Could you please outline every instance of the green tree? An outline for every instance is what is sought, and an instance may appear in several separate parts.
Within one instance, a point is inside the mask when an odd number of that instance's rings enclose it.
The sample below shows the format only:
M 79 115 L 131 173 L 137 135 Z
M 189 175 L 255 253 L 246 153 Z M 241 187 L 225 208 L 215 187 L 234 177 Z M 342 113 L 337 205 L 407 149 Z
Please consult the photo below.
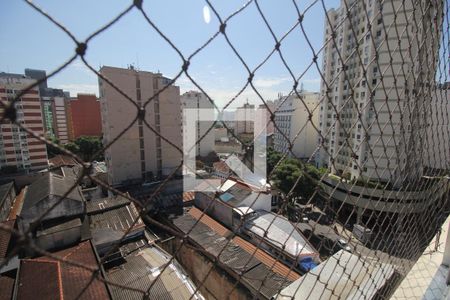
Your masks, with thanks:
M 282 155 L 281 153 L 276 151 L 271 148 L 268 148 L 267 153 L 267 174 L 269 175 L 272 171 L 275 166 L 282 157 Z
M 280 162 L 280 165 L 274 170 L 272 179 L 276 187 L 280 189 L 284 194 L 288 194 L 293 187 L 292 196 L 295 198 L 301 198 L 306 203 L 314 194 L 317 188 L 320 188 L 320 180 L 325 170 L 319 169 L 312 165 L 302 163 L 295 159 L 287 158 Z M 268 160 L 274 159 L 270 164 L 278 162 L 279 158 L 277 154 L 271 154 L 271 156 Z
M 104 158 L 103 151 L 95 157 L 92 156 L 104 147 L 103 146 L 100 138 L 96 137 L 88 136 L 81 136 L 74 141 L 65 145 L 65 148 L 81 157 L 84 161 L 97 160 L 103 160 Z
M 94 157 L 93 156 L 95 153 L 102 149 L 103 146 L 101 141 L 98 137 L 82 136 L 75 140 L 75 144 L 79 147 L 79 152 L 84 160 L 103 160 L 103 152 L 100 156 Z
M 60 147 L 54 147 L 56 146 L 46 144 L 47 152 L 49 158 L 55 157 L 55 156 L 63 153 Z M 49 138 L 50 141 L 57 145 L 61 144 L 60 143 L 58 139 L 54 137 Z

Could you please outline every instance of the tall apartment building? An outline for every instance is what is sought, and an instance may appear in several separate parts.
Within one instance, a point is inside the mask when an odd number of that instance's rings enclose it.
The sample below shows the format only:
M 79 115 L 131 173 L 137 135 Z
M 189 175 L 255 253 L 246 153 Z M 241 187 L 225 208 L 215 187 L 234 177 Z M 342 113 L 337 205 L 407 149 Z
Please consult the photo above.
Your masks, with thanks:
M 263 119 L 263 115 L 265 115 L 264 119 L 265 119 L 266 124 L 264 125 L 266 128 L 266 135 L 270 135 L 274 133 L 274 124 L 271 120 L 271 112 L 275 114 L 276 107 L 274 102 L 272 101 L 268 101 L 266 102 L 267 106 L 263 104 L 260 104 L 256 111 L 256 115 L 255 115 L 257 120 L 261 120 Z
M 247 103 L 243 105 L 243 106 L 236 109 L 235 118 L 235 134 L 240 135 L 238 134 L 253 133 L 254 129 L 254 121 L 251 119 L 255 117 L 255 105 Z
M 45 144 L 30 135 L 8 120 L 4 120 L 0 125 L 0 170 L 6 166 L 16 167 L 18 170 L 33 171 L 43 169 L 48 166 L 47 153 Z M 42 113 L 38 87 L 29 90 L 15 103 L 17 120 L 28 128 L 32 130 L 38 135 L 44 135 L 44 126 L 42 118 Z M 0 96 L 2 101 L 7 102 L 11 102 L 18 93 L 34 83 L 34 80 L 23 75 L 18 74 L 0 73 Z M 0 108 L 0 115 L 3 115 L 3 108 Z
M 196 136 L 195 140 L 198 141 L 202 136 L 203 138 L 197 146 L 196 155 L 207 156 L 209 153 L 214 151 L 215 133 L 214 127 L 203 137 L 208 130 L 214 125 L 214 121 L 200 121 L 196 126 Z M 208 99 L 205 94 L 195 91 L 190 91 L 181 95 L 181 100 L 182 108 L 195 109 L 209 109 L 213 110 L 214 106 Z M 197 119 L 201 119 L 198 114 Z M 197 110 L 197 115 L 199 112 Z M 214 111 L 211 113 L 214 114 Z
M 126 131 L 122 134 L 122 131 L 129 126 L 136 117 L 138 113 L 137 107 L 142 107 L 148 99 L 153 98 L 145 108 L 145 120 L 154 130 L 177 146 L 182 150 L 181 107 L 179 86 L 167 86 L 171 81 L 162 74 L 136 70 L 132 67 L 127 69 L 105 66 L 100 69 L 100 73 L 111 81 L 132 99 L 132 103 L 105 81 L 99 77 L 100 100 L 102 121 L 103 144 L 107 145 L 121 134 L 120 138 L 113 143 L 105 152 L 105 158 L 108 169 L 108 179 L 110 184 L 116 185 L 126 182 L 147 180 L 156 177 L 163 177 L 169 175 L 180 165 L 182 158 L 182 153 L 165 141 L 146 126 L 142 120 L 138 120 Z M 155 97 L 156 92 L 165 87 L 167 88 Z
M 274 150 L 284 153 L 288 151 L 290 145 L 284 136 L 286 136 L 293 145 L 292 152 L 288 152 L 289 156 L 293 154 L 298 158 L 309 159 L 315 152 L 317 148 L 318 131 L 314 128 L 313 124 L 318 128 L 319 112 L 318 106 L 319 104 L 319 93 L 302 91 L 300 94 L 301 100 L 296 94 L 285 97 L 281 97 L 277 102 L 279 106 L 275 113 L 275 123 L 280 130 L 275 129 L 274 140 Z M 309 117 L 309 113 L 313 113 L 310 121 Z
M 323 70 L 324 78 L 321 85 L 320 127 L 324 139 L 318 142 L 324 144 L 317 164 L 321 166 L 329 167 L 334 174 L 349 174 L 353 178 L 361 177 L 386 181 L 399 185 L 407 181 L 411 182 L 419 177 L 423 168 L 423 160 L 419 158 L 422 151 L 427 117 L 424 108 L 430 104 L 431 92 L 429 86 L 434 84 L 440 24 L 441 1 L 420 1 L 423 9 L 418 14 L 411 1 L 391 0 L 382 2 L 370 0 L 356 1 L 341 1 L 341 8 L 328 10 L 325 26 L 323 61 Z M 346 12 L 349 5 L 350 13 Z
M 66 95 L 64 91 L 60 89 L 48 88 L 46 79 L 39 84 L 39 93 L 40 93 L 46 137 L 58 139 L 60 143 L 65 144 L 69 142 L 69 136 L 66 99 Z M 47 73 L 43 70 L 25 69 L 25 75 L 33 79 L 38 80 L 44 79 Z
M 433 94 L 431 104 L 428 110 L 429 117 L 427 127 L 426 146 L 423 151 L 425 164 L 426 167 L 436 170 L 450 170 L 450 82 L 445 83 L 437 86 L 436 90 Z
M 70 98 L 67 106 L 69 129 L 69 139 L 73 140 L 78 138 L 81 136 L 96 136 L 100 137 L 102 134 L 102 127 L 100 107 L 100 103 L 95 94 L 78 94 L 77 97 Z

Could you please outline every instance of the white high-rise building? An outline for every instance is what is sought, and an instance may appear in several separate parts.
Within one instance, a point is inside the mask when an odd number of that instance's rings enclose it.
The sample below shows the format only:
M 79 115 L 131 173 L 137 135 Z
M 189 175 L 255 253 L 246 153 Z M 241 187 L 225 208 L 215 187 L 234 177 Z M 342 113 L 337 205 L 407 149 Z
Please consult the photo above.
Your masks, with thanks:
M 155 97 L 156 92 L 169 84 L 170 80 L 160 74 L 137 70 L 132 67 L 127 69 L 105 66 L 101 68 L 100 73 L 112 82 L 132 99 L 132 103 L 108 83 L 99 77 L 99 83 L 102 120 L 103 142 L 106 146 L 121 134 L 120 138 L 105 150 L 105 159 L 108 169 L 109 183 L 115 185 L 127 182 L 147 180 L 155 177 L 159 178 L 169 175 L 180 165 L 182 158 L 182 153 L 163 139 L 161 135 L 182 150 L 181 106 L 179 86 L 170 86 Z M 145 108 L 145 120 L 160 136 L 147 127 L 143 120 L 138 119 L 129 129 L 122 134 L 123 129 L 128 127 L 138 112 L 136 106 L 141 107 L 146 103 L 148 99 L 152 99 Z
M 287 152 L 292 157 L 292 153 L 298 158 L 309 159 L 315 152 L 317 148 L 318 131 L 317 131 L 319 115 L 319 111 L 318 107 L 319 101 L 319 93 L 309 92 L 300 92 L 301 100 L 296 94 L 289 96 L 280 98 L 277 102 L 278 108 L 275 112 L 275 123 L 280 130 L 275 129 L 274 140 L 274 150 L 284 153 Z M 288 152 L 290 144 L 284 136 L 286 136 L 293 145 L 292 152 Z M 311 121 L 309 119 L 310 112 L 312 114 Z M 312 125 L 314 124 L 316 128 Z
M 214 151 L 215 133 L 214 127 L 211 128 L 215 122 L 211 121 L 200 121 L 196 126 L 196 142 L 201 138 L 203 139 L 196 146 L 196 155 L 205 156 Z M 191 91 L 184 93 L 181 97 L 182 108 L 195 109 L 210 109 L 213 111 L 210 113 L 214 114 L 214 106 L 209 100 L 205 94 L 195 91 Z M 201 119 L 199 115 L 197 119 Z M 209 129 L 209 131 L 205 136 L 205 134 Z
M 424 146 L 425 125 L 427 121 L 426 107 L 430 105 L 431 97 L 430 85 L 434 86 L 440 18 L 441 1 L 422 1 L 423 11 L 416 13 L 412 1 L 391 0 L 382 2 L 370 0 L 342 2 L 340 8 L 328 10 L 325 26 L 323 57 L 323 79 L 321 86 L 320 126 L 323 139 L 319 141 L 323 145 L 318 162 L 319 166 L 329 167 L 332 173 L 356 178 L 360 177 L 390 182 L 395 185 L 400 185 L 404 182 L 416 180 L 422 172 L 423 164 L 420 154 Z

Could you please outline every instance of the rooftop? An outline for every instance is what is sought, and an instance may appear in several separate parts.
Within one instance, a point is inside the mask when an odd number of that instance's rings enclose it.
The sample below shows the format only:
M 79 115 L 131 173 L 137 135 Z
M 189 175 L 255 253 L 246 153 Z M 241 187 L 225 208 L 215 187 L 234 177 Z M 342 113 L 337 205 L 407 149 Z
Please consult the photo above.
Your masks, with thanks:
M 139 215 L 139 213 L 134 204 L 122 197 L 115 197 L 111 198 L 105 198 L 89 201 L 87 203 L 87 210 L 90 217 L 90 226 L 93 239 L 93 242 L 101 256 L 108 252 L 117 242 L 125 243 L 140 236 L 144 236 L 145 225 Z M 124 238 L 125 232 L 128 235 Z
M 55 168 L 65 166 L 72 166 L 79 165 L 79 164 L 75 159 L 70 156 L 66 155 L 56 155 L 56 156 L 49 159 L 49 162 L 50 166 Z
M 12 238 L 12 234 L 11 230 L 14 228 L 15 224 L 15 220 L 11 220 L 9 221 L 5 221 L 0 223 L 3 226 L 7 228 L 7 229 L 0 228 L 0 263 L 6 257 L 10 242 Z
M 220 267 L 233 276 L 242 276 L 240 282 L 256 295 L 262 294 L 263 297 L 269 299 L 280 289 L 290 284 L 295 275 L 295 271 L 291 278 L 285 278 L 286 272 L 289 268 L 281 268 L 273 258 L 268 255 L 259 259 L 251 253 L 253 249 L 252 245 L 240 239 L 234 241 L 227 238 L 231 235 L 231 232 L 211 218 L 204 214 L 196 208 L 192 208 L 188 213 L 178 218 L 174 219 L 174 225 L 180 230 L 185 233 L 189 233 L 189 238 L 205 250 L 212 256 L 218 259 Z M 259 252 L 259 255 L 263 254 Z
M 87 201 L 86 205 L 87 213 L 90 214 L 100 213 L 113 209 L 122 207 L 127 205 L 130 204 L 130 201 L 124 197 L 120 196 L 112 196 L 114 197 L 110 197 L 90 200 L 91 201 Z
M 306 274 L 286 288 L 281 291 L 277 297 L 278 300 L 305 299 L 372 299 L 376 298 L 379 291 L 392 280 L 396 280 L 393 266 L 388 264 L 372 262 L 366 259 L 342 250 L 341 250 L 334 255 Z
M 274 246 L 279 248 L 293 257 L 317 255 L 317 251 L 291 222 L 282 216 L 263 211 L 257 211 L 252 213 L 252 215 L 244 224 L 244 230 L 251 232 L 268 242 Z
M 11 182 L 4 184 L 0 185 L 0 206 L 2 205 L 6 197 L 11 189 L 12 188 L 14 188 L 14 183 L 12 180 Z
M 8 220 L 11 220 L 16 219 L 17 215 L 20 215 L 20 213 L 22 209 L 24 199 L 27 192 L 28 188 L 29 187 L 25 186 L 16 197 L 14 201 L 8 216 Z
M 28 190 L 25 196 L 23 206 L 23 210 L 29 209 L 37 204 L 41 201 L 49 197 L 53 196 L 58 197 L 63 197 L 71 188 L 72 190 L 68 194 L 65 198 L 70 199 L 75 201 L 84 202 L 84 199 L 82 195 L 81 191 L 78 186 L 72 189 L 75 183 L 75 181 L 73 178 L 65 176 L 61 176 L 49 172 L 45 174 L 30 185 L 28 186 Z
M 42 257 L 22 260 L 18 277 L 17 299 L 76 299 L 107 299 L 109 296 L 105 284 L 100 280 L 96 278 L 91 281 L 92 277 L 92 270 L 98 270 L 99 266 L 91 244 L 88 240 L 73 247 L 54 253 L 58 258 Z M 71 262 L 85 266 L 85 268 L 69 263 Z
M 122 286 L 116 286 L 110 283 L 110 287 L 113 298 L 118 299 L 141 299 L 150 287 L 149 295 L 149 299 L 201 299 L 196 295 L 191 298 L 195 288 L 193 285 L 175 261 L 171 262 L 169 266 L 163 271 L 164 266 L 169 262 L 170 256 L 157 246 L 150 246 L 131 253 L 127 255 L 124 263 L 107 271 L 107 279 Z M 158 280 L 154 282 L 158 275 Z

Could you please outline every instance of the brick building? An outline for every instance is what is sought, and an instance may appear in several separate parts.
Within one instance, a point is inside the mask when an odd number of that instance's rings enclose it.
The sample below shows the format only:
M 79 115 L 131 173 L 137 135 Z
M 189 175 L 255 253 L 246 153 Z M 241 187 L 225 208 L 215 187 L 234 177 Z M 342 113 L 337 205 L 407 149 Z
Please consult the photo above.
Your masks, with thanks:
M 100 103 L 97 99 L 96 95 L 90 94 L 78 94 L 77 96 L 70 99 L 68 107 L 69 122 L 70 124 L 69 129 L 70 127 L 69 138 L 72 140 L 76 139 L 81 136 L 101 136 L 102 134 L 101 114 L 100 109 Z

